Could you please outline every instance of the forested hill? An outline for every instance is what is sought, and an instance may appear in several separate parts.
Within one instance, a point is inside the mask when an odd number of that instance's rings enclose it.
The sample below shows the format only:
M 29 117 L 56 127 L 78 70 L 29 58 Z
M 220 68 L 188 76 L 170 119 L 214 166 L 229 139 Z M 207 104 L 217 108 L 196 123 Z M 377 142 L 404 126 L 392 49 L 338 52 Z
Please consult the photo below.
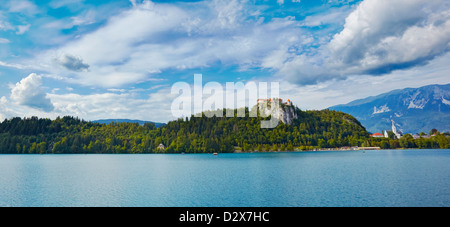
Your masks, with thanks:
M 113 122 L 116 123 L 124 123 L 122 122 L 131 123 L 138 123 L 141 125 L 143 125 L 147 123 L 153 123 L 158 128 L 165 125 L 164 123 L 153 122 L 147 121 L 138 120 L 122 119 L 101 119 L 103 120 L 99 120 L 91 121 L 95 123 L 105 124 L 109 124 Z
M 156 128 L 154 124 L 122 123 L 102 124 L 83 121 L 73 117 L 58 118 L 54 120 L 33 118 L 15 118 L 3 121 L 0 125 L 0 153 L 15 154 L 33 154 L 52 153 L 56 154 L 89 153 L 188 153 L 236 152 L 234 150 L 251 151 L 277 151 L 292 150 L 299 147 L 335 147 L 360 145 L 369 138 L 369 134 L 361 124 L 352 116 L 337 111 L 303 111 L 296 109 L 298 117 L 291 125 L 280 124 L 274 129 L 261 129 L 261 118 L 239 117 L 229 118 L 207 117 L 184 119 L 170 122 L 161 128 Z M 165 149 L 157 149 L 160 144 L 164 145 Z

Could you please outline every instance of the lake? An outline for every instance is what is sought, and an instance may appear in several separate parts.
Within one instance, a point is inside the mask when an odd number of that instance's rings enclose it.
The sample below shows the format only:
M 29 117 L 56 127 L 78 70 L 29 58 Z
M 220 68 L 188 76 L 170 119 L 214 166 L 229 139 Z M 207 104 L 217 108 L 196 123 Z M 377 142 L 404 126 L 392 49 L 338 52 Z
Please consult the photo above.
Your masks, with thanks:
M 282 153 L 223 154 L 216 156 L 205 154 L 167 155 L 0 155 L 0 206 L 5 207 L 136 207 L 361 207 L 450 206 L 450 150 L 385 150 L 381 151 L 365 151 Z

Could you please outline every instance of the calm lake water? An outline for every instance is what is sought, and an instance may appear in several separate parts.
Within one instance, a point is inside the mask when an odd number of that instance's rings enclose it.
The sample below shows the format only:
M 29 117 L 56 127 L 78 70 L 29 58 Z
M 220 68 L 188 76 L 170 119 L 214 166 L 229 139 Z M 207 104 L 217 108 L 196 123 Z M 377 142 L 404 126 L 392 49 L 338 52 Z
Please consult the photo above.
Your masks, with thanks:
M 299 207 L 308 206 L 332 207 L 413 206 L 450 206 L 450 150 L 389 150 L 385 151 L 366 151 L 293 153 L 199 155 L 0 155 L 0 206 L 53 207 L 81 206 L 172 207 Z

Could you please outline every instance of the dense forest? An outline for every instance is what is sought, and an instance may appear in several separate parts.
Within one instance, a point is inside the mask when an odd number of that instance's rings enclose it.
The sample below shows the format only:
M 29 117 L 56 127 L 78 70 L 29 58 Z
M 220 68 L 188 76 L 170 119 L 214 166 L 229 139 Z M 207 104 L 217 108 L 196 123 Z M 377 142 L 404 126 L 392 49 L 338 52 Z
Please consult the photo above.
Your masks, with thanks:
M 306 111 L 296 110 L 299 117 L 292 125 L 281 124 L 274 129 L 261 129 L 260 124 L 262 118 L 250 118 L 246 109 L 247 117 L 227 117 L 199 118 L 193 117 L 170 122 L 165 126 L 157 128 L 151 122 L 142 126 L 136 123 L 121 123 L 101 124 L 84 121 L 76 118 L 67 116 L 53 120 L 34 117 L 30 118 L 15 118 L 4 120 L 0 125 L 0 153 L 17 154 L 34 154 L 51 153 L 55 154 L 80 153 L 210 153 L 216 152 L 227 153 L 238 151 L 276 151 L 293 150 L 299 148 L 353 146 L 361 145 L 370 136 L 357 120 L 351 116 L 340 112 L 330 111 Z M 157 149 L 160 144 L 164 144 L 164 149 Z
M 28 118 L 17 118 L 7 119 L 0 123 L 0 153 L 7 154 L 100 154 L 105 153 L 122 154 L 133 153 L 229 153 L 237 151 L 257 151 L 261 152 L 278 151 L 291 151 L 295 149 L 306 150 L 317 148 L 333 148 L 347 146 L 379 146 L 383 148 L 448 148 L 449 138 L 442 135 L 426 140 L 412 140 L 407 136 L 399 140 L 393 139 L 378 139 L 370 138 L 369 134 L 361 124 L 353 117 L 345 113 L 327 110 L 319 111 L 303 111 L 297 108 L 298 119 L 290 125 L 281 124 L 273 129 L 262 129 L 260 123 L 263 118 L 239 117 L 203 117 L 199 118 L 193 117 L 170 122 L 164 126 L 157 129 L 153 123 L 142 125 L 135 123 L 120 123 L 102 124 L 89 122 L 68 116 L 53 120 L 34 117 Z M 161 150 L 160 144 L 165 145 Z

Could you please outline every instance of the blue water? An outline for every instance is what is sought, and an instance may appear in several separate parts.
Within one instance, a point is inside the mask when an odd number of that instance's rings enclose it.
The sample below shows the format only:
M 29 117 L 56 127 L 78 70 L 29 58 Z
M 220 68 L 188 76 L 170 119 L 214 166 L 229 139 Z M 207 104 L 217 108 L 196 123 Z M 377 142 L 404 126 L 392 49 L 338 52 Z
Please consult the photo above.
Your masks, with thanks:
M 24 207 L 82 207 L 86 206 L 165 207 L 286 207 L 337 207 L 430 206 L 450 206 L 450 150 L 397 150 L 393 151 L 366 151 L 293 153 L 247 154 L 195 155 L 0 155 L 0 206 Z

